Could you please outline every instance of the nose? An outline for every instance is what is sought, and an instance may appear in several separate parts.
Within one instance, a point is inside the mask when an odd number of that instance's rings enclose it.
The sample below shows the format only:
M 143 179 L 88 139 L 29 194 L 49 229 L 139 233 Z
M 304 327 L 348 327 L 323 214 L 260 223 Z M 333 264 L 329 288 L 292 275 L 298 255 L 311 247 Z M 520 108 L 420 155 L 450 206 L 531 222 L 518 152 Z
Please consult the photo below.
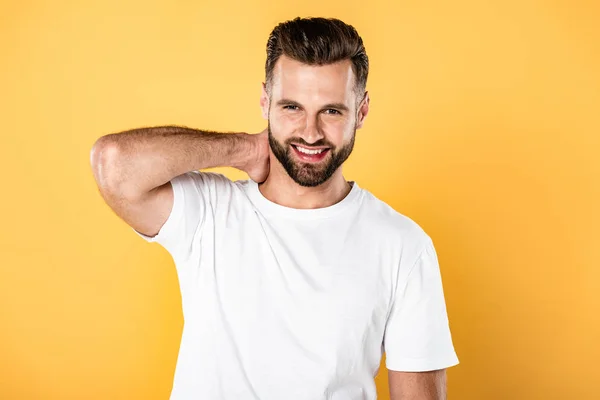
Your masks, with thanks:
M 306 117 L 306 122 L 303 133 L 302 137 L 308 144 L 312 144 L 324 138 L 324 135 L 320 126 L 319 119 L 317 116 L 313 117 Z

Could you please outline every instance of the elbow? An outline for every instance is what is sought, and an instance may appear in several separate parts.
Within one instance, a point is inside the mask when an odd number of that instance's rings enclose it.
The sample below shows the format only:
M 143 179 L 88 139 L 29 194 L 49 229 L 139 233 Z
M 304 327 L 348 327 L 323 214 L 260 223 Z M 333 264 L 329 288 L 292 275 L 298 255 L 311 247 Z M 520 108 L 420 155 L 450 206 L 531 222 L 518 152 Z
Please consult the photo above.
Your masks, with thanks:
M 113 135 L 107 135 L 99 138 L 92 147 L 90 153 L 90 162 L 92 171 L 97 184 L 101 190 L 109 190 L 113 189 L 119 180 L 115 173 L 116 165 L 119 155 L 119 149 L 115 141 L 110 137 Z

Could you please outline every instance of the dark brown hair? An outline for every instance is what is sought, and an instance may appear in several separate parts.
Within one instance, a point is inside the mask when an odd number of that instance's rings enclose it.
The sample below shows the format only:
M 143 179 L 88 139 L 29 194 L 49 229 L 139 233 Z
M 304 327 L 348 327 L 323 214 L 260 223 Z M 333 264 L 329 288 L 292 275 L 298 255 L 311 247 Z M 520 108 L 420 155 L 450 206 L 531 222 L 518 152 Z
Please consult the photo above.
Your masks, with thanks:
M 279 57 L 283 54 L 297 61 L 311 65 L 324 65 L 347 59 L 351 60 L 353 69 L 356 79 L 355 89 L 359 97 L 364 93 L 368 74 L 369 62 L 362 39 L 357 32 L 355 28 L 338 19 L 332 18 L 297 18 L 281 23 L 272 30 L 267 43 L 266 76 L 267 87 L 270 87 L 274 67 Z

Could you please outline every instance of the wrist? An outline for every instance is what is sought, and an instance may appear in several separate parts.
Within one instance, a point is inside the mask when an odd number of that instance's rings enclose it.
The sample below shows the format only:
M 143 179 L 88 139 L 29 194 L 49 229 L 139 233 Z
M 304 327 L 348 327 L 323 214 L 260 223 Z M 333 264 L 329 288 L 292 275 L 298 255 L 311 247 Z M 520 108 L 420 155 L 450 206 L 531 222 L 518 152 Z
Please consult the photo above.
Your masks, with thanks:
M 247 173 L 251 165 L 256 161 L 257 145 L 254 135 L 246 133 L 234 133 L 234 137 L 235 145 L 231 147 L 234 149 L 234 153 L 231 166 L 242 171 Z

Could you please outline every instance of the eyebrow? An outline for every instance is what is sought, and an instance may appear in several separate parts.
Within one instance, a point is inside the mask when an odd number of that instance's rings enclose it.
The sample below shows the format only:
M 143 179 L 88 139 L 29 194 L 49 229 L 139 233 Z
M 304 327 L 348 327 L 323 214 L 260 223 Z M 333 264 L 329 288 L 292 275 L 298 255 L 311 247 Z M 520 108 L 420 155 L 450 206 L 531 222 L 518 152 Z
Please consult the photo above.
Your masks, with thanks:
M 323 106 L 323 109 L 331 109 L 329 108 L 337 109 L 345 111 L 349 111 L 349 109 L 345 104 L 341 103 L 330 103 Z M 276 104 L 277 106 L 284 105 L 293 105 L 298 107 L 302 107 L 301 104 L 293 100 L 283 98 L 285 99 L 280 99 Z

